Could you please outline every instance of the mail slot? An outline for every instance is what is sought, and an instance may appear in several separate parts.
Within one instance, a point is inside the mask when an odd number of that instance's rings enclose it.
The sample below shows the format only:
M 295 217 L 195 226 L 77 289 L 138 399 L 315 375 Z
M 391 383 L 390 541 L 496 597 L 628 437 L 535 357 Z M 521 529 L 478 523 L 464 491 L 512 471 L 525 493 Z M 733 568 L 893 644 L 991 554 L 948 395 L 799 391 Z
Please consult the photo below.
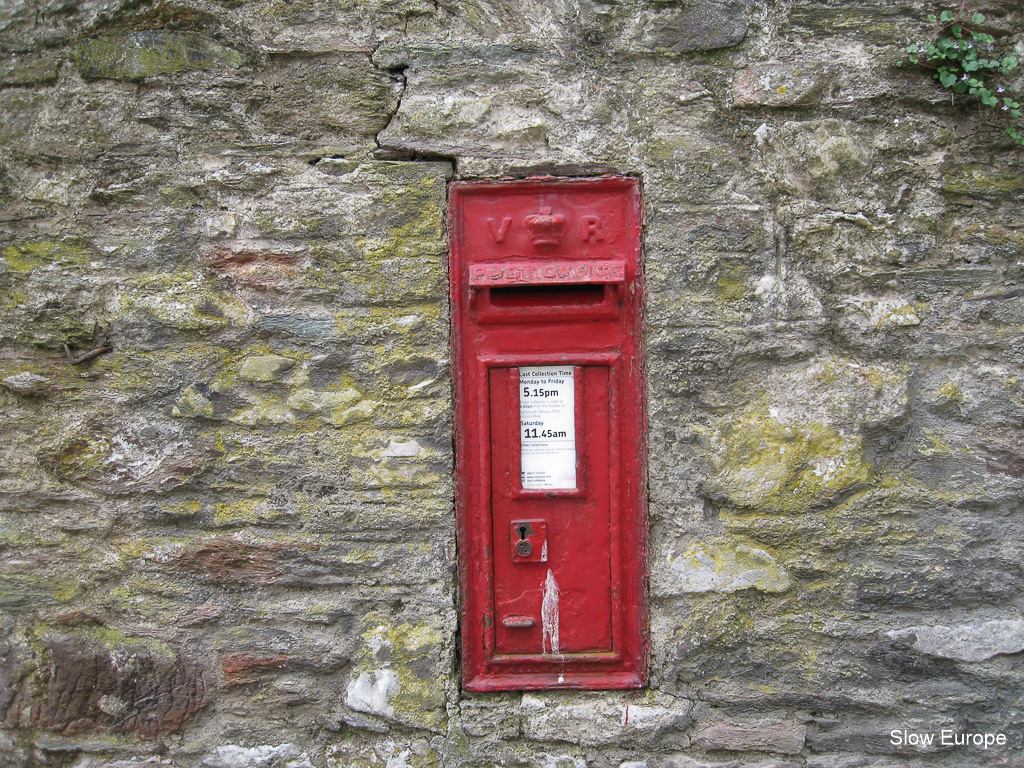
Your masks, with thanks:
M 464 689 L 477 691 L 559 688 L 590 689 L 634 688 L 645 684 L 647 659 L 644 392 L 642 340 L 641 200 L 639 182 L 633 178 L 604 177 L 595 179 L 542 179 L 454 183 L 451 192 L 451 287 L 457 432 L 456 436 Z

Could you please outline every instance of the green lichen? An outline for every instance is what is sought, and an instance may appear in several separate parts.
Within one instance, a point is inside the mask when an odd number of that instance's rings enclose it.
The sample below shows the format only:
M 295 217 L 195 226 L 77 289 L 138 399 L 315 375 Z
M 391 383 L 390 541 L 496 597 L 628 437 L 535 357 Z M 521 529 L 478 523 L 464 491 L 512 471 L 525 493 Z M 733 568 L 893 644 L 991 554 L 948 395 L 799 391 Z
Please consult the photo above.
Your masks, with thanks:
M 740 265 L 723 265 L 720 271 L 716 282 L 719 297 L 722 301 L 729 302 L 742 300 L 748 293 L 745 281 L 749 270 L 745 267 Z
M 137 80 L 152 76 L 172 74 L 193 70 L 242 67 L 246 59 L 241 53 L 217 43 L 213 39 L 197 33 L 162 30 L 146 30 L 121 33 L 113 33 L 84 39 L 79 43 L 72 56 L 74 64 L 84 78 L 91 79 L 103 78 Z
M 82 429 L 68 436 L 53 448 L 42 451 L 39 455 L 41 465 L 53 472 L 57 477 L 63 480 L 81 481 L 98 480 L 102 477 L 115 449 L 112 436 L 96 430 Z
M 172 519 L 189 519 L 194 517 L 202 512 L 204 508 L 202 504 L 195 500 L 186 500 L 165 505 L 161 507 L 161 513 Z
M 246 398 L 249 405 L 229 415 L 227 420 L 240 425 L 251 427 L 284 426 L 294 427 L 301 419 L 279 398 L 248 393 Z
M 698 543 L 692 544 L 681 556 L 669 558 L 669 563 L 680 582 L 682 590 L 688 592 L 733 592 L 745 589 L 754 589 L 764 592 L 778 593 L 787 591 L 793 585 L 789 574 L 779 566 L 771 555 L 763 550 L 732 542 L 710 544 Z
M 19 608 L 31 608 L 58 603 L 62 604 L 70 602 L 82 594 L 83 588 L 78 582 L 57 578 L 26 574 L 5 573 L 0 575 L 0 606 L 6 609 Z
M 915 447 L 915 451 L 921 455 L 930 457 L 943 456 L 948 456 L 954 454 L 954 449 L 946 439 L 946 433 L 927 429 L 922 431 L 921 439 Z
M 966 399 L 963 393 L 952 381 L 945 381 L 940 386 L 938 390 L 938 394 L 941 399 L 948 403 L 961 403 Z
M 761 508 L 778 512 L 794 512 L 808 509 L 860 484 L 867 483 L 872 477 L 871 467 L 864 460 L 860 437 L 843 435 L 821 423 L 782 423 L 765 410 L 754 407 L 730 419 L 712 438 L 716 448 L 713 460 L 718 473 L 708 485 L 732 504 L 745 508 Z
M 698 601 L 668 637 L 668 644 L 681 656 L 688 656 L 699 650 L 727 649 L 739 646 L 755 626 L 753 611 L 739 610 L 736 601 L 714 597 Z
M 380 220 L 384 225 L 380 231 L 357 241 L 355 248 L 331 242 L 311 249 L 314 266 L 303 275 L 307 283 L 327 288 L 343 284 L 354 286 L 366 300 L 372 303 L 386 302 L 405 303 L 439 298 L 444 295 L 444 268 L 443 201 L 439 193 L 438 180 L 433 176 L 424 176 L 415 180 L 404 179 L 402 185 L 383 194 L 380 203 Z
M 118 312 L 121 317 L 132 318 L 136 313 L 152 317 L 164 325 L 184 331 L 209 331 L 232 325 L 247 325 L 251 320 L 252 311 L 239 301 L 228 295 L 215 289 L 212 283 L 196 272 L 183 271 L 176 273 L 148 274 L 140 277 L 128 284 L 118 299 Z
M 172 408 L 172 415 L 183 418 L 193 418 L 198 417 L 213 418 L 215 413 L 213 403 L 194 385 L 189 385 L 180 394 Z
M 77 627 L 70 629 L 61 628 L 57 630 L 50 625 L 40 624 L 31 628 L 31 636 L 38 641 L 50 635 L 79 638 L 104 648 L 112 654 L 141 653 L 150 656 L 158 656 L 173 662 L 179 656 L 168 643 L 152 638 L 127 635 L 118 630 L 107 627 Z
M 60 240 L 42 240 L 9 245 L 0 250 L 0 261 L 4 270 L 12 273 L 27 274 L 37 270 L 86 269 L 98 255 L 89 242 L 78 238 L 67 238 Z
M 971 197 L 990 198 L 994 199 L 1017 194 L 1024 190 L 1024 178 L 1017 172 L 996 172 L 985 166 L 970 166 L 957 169 L 945 177 L 941 189 L 944 193 Z
M 295 360 L 284 356 L 270 354 L 268 355 L 256 355 L 246 356 L 238 370 L 238 376 L 252 382 L 273 382 L 278 380 L 282 373 L 292 368 L 295 364 Z
M 263 500 L 247 498 L 229 501 L 219 502 L 214 505 L 213 520 L 215 524 L 223 525 L 253 524 L 263 519 Z
M 439 732 L 444 729 L 446 693 L 437 680 L 446 673 L 445 663 L 449 633 L 435 621 L 414 622 L 396 621 L 394 617 L 374 611 L 364 618 L 360 630 L 362 642 L 358 655 L 359 661 L 353 671 L 353 677 L 386 668 L 397 674 L 399 683 L 397 692 L 388 700 L 396 720 Z

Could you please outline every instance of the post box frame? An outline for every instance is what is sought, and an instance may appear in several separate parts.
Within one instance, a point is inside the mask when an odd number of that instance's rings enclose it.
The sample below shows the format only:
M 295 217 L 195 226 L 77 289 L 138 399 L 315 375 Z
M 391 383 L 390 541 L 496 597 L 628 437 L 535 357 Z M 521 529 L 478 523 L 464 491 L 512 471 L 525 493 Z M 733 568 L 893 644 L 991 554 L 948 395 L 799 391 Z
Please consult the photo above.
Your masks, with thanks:
M 463 687 L 473 691 L 563 688 L 578 689 L 636 688 L 645 685 L 648 649 L 646 591 L 647 560 L 645 426 L 642 320 L 643 284 L 641 253 L 642 212 L 639 180 L 627 176 L 578 179 L 548 178 L 511 181 L 454 182 L 451 186 L 450 232 L 453 360 L 456 412 L 456 458 Z M 611 650 L 594 652 L 503 654 L 496 649 L 494 558 L 508 557 L 508 542 L 494 540 L 492 513 L 492 376 L 500 382 L 504 370 L 547 365 L 606 370 L 608 392 L 606 437 L 613 467 L 619 468 L 609 476 L 609 588 Z M 469 209 L 483 199 L 500 209 L 504 198 L 587 200 L 590 195 L 608 205 L 618 206 L 614 248 L 586 250 L 578 261 L 569 245 L 560 250 L 546 243 L 529 254 L 501 252 L 482 254 L 467 239 L 467 229 L 489 225 L 492 242 L 503 240 L 514 216 L 502 217 L 500 226 L 475 219 Z M 546 285 L 584 291 L 597 287 L 580 306 L 517 306 L 509 313 L 492 303 L 491 288 Z M 517 351 L 495 341 L 503 323 L 522 323 L 526 329 L 554 325 L 567 337 L 564 350 L 545 344 Z M 592 469 L 579 458 L 577 488 L 553 491 L 512 488 L 513 497 L 542 504 L 551 499 L 584 496 Z M 582 423 L 583 374 L 575 378 L 577 428 Z M 505 404 L 508 423 L 519 424 L 519 398 L 511 396 Z M 611 328 L 609 342 L 585 340 L 587 328 Z M 584 216 L 578 224 L 577 236 L 585 238 L 595 216 Z M 519 462 L 519 444 L 510 441 L 511 462 Z

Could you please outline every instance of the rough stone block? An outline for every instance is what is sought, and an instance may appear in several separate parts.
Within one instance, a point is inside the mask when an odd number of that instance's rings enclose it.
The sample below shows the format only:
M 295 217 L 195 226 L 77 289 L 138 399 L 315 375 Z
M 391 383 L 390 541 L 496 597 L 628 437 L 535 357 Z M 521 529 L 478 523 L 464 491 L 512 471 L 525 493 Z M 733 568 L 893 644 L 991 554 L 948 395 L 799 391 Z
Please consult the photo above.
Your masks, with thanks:
M 245 61 L 244 55 L 202 34 L 161 30 L 112 33 L 86 38 L 80 42 L 73 55 L 74 62 L 81 75 L 86 78 L 105 78 L 135 80 L 151 76 L 175 74 L 187 71 L 220 68 L 238 69 Z
M 830 0 L 824 3 L 819 0 L 797 0 L 789 13 L 789 22 L 798 30 L 810 37 L 823 40 L 844 39 L 861 40 L 874 45 L 905 45 L 908 27 L 921 22 L 917 9 L 900 4 L 850 3 L 845 0 Z
M 163 567 L 171 567 L 199 575 L 205 579 L 221 584 L 250 585 L 268 584 L 280 580 L 285 574 L 282 559 L 292 552 L 316 547 L 315 544 L 301 542 L 285 543 L 249 543 L 230 536 L 221 538 L 200 540 L 187 545 L 172 545 L 155 550 L 148 556 Z
M 41 650 L 38 658 L 24 658 L 22 662 L 31 668 L 31 675 L 23 677 L 24 672 L 7 681 L 8 685 L 21 689 L 21 693 L 8 702 L 3 717 L 10 724 L 27 723 L 45 730 L 72 735 L 99 729 L 117 733 L 152 738 L 180 732 L 204 705 L 207 699 L 205 673 L 196 659 L 169 645 L 101 628 L 96 630 L 82 630 L 75 634 L 63 634 L 43 629 L 38 638 Z M 7 661 L 5 671 L 12 669 Z
M 719 722 L 700 729 L 694 734 L 694 744 L 707 750 L 742 751 L 756 751 L 775 752 L 785 754 L 798 754 L 803 750 L 806 736 L 806 727 L 801 723 L 790 723 L 786 722 L 770 723 L 758 726 L 739 726 L 723 722 Z
M 709 51 L 738 45 L 745 38 L 749 24 L 750 3 L 745 0 L 712 0 L 694 4 L 645 4 L 638 8 L 630 8 L 623 14 L 628 20 L 614 48 L 631 54 L 656 53 L 675 55 L 691 51 Z
M 692 705 L 688 700 L 652 693 L 639 697 L 634 694 L 540 694 L 528 693 L 523 696 L 520 709 L 524 737 L 538 741 L 564 741 L 571 735 L 571 740 L 581 744 L 593 746 L 613 744 L 650 747 L 685 746 L 685 730 L 690 721 Z
M 446 693 L 444 686 L 438 684 L 449 667 L 452 652 L 451 638 L 446 629 L 455 617 L 442 615 L 431 621 L 406 622 L 380 613 L 372 613 L 365 616 L 361 624 L 362 644 L 358 652 L 359 660 L 352 672 L 347 689 L 346 704 L 349 709 L 378 716 L 394 723 L 440 732 L 446 719 L 445 707 Z
M 84 424 L 74 424 L 68 427 L 57 444 L 40 451 L 38 458 L 41 465 L 61 480 L 113 495 L 125 495 L 137 492 L 150 493 L 166 493 L 193 480 L 207 470 L 221 452 L 208 440 L 198 440 L 175 426 L 157 419 L 127 419 L 127 424 L 118 425 L 119 418 L 108 412 L 89 417 Z
M 398 105 L 401 83 L 388 72 L 374 67 L 370 59 L 370 51 L 312 53 L 307 51 L 284 51 L 277 49 L 271 54 L 269 67 L 253 80 L 253 90 L 262 98 L 258 113 L 268 130 L 285 135 L 299 135 L 306 139 L 333 143 L 350 152 L 371 149 L 376 146 L 371 139 L 384 128 Z
M 20 86 L 50 84 L 57 80 L 58 72 L 58 61 L 52 54 L 36 55 L 24 55 L 14 54 L 0 65 L 0 84 L 8 86 Z
M 792 587 L 792 579 L 768 552 L 743 545 L 727 543 L 692 544 L 679 556 L 669 556 L 667 579 L 651 579 L 656 584 L 652 588 L 659 594 L 714 592 L 728 593 L 748 589 L 771 593 L 785 592 Z
M 733 82 L 733 104 L 737 107 L 783 107 L 806 106 L 820 102 L 834 80 L 834 76 L 826 61 L 799 60 L 761 63 L 746 68 L 736 73 Z
M 441 762 L 441 758 L 428 741 L 421 739 L 407 740 L 387 739 L 371 746 L 364 746 L 348 743 L 328 747 L 326 754 L 327 768 L 377 768 L 382 765 L 387 766 L 403 766 L 403 768 L 437 768 Z
M 933 656 L 965 662 L 981 662 L 998 655 L 1015 654 L 1024 651 L 1024 620 L 991 620 L 948 626 L 914 626 L 888 631 L 888 636 L 899 643 L 908 645 L 918 651 Z
M 74 582 L 39 574 L 0 573 L 0 605 L 7 609 L 32 609 L 43 606 L 69 602 L 79 595 L 79 586 Z
M 285 743 L 274 746 L 269 744 L 250 747 L 230 744 L 216 747 L 203 759 L 202 764 L 205 768 L 313 768 L 308 755 L 298 745 L 291 743 Z
M 493 737 L 508 739 L 521 735 L 522 726 L 519 702 L 520 695 L 514 693 L 497 697 L 490 695 L 478 698 L 469 696 L 459 701 L 459 723 L 466 734 L 472 737 Z

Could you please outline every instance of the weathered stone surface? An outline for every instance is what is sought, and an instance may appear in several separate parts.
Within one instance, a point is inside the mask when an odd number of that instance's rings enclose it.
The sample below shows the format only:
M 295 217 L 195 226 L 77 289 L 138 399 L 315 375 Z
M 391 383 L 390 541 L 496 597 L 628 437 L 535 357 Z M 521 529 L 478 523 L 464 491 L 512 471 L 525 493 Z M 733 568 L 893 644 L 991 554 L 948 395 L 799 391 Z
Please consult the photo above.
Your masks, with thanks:
M 920 3 L 711 0 L 232 0 L 194 5 L 103 0 L 45 3 L 11 0 L 0 14 L 0 501 L 1 764 L 90 768 L 300 768 L 304 766 L 601 768 L 911 768 L 1015 766 L 1020 750 L 908 752 L 889 743 L 893 727 L 934 732 L 953 723 L 1010 734 L 1017 723 L 1024 425 L 1024 239 L 1020 174 L 1004 126 L 937 85 L 928 70 L 894 66 L 929 28 Z M 649 687 L 643 692 L 460 692 L 458 583 L 447 267 L 449 180 L 626 173 L 642 180 L 646 315 Z M 1024 19 L 1019 3 L 1001 0 L 976 7 L 1013 46 Z M 99 701 L 70 683 L 79 669 L 98 680 Z M 205 707 L 176 680 L 203 679 Z M 75 366 L 72 357 L 107 344 L 112 350 Z
M 520 708 L 524 736 L 535 741 L 565 741 L 567 735 L 572 734 L 572 741 L 591 746 L 608 745 L 658 747 L 685 746 L 683 732 L 689 723 L 692 704 L 688 701 L 667 696 L 649 695 L 643 698 L 595 694 L 570 696 L 562 695 L 541 695 L 528 693 L 523 696 Z
M 669 558 L 669 567 L 676 580 L 675 584 L 662 586 L 666 591 L 681 592 L 733 592 L 745 589 L 754 589 L 764 592 L 785 592 L 793 585 L 789 574 L 777 564 L 768 552 L 741 545 L 719 544 L 693 544 L 678 556 Z
M 1015 654 L 1024 651 L 1024 620 L 993 620 L 949 626 L 913 626 L 887 632 L 888 636 L 899 643 L 906 644 L 918 651 L 933 656 L 967 662 L 981 662 L 998 655 Z
M 253 585 L 271 583 L 281 578 L 285 574 L 280 562 L 281 552 L 297 546 L 280 543 L 260 544 L 247 543 L 231 537 L 201 541 L 187 546 L 171 546 L 165 549 L 157 550 L 150 555 L 155 562 L 198 574 L 210 580 L 231 584 L 248 584 Z M 300 549 L 309 545 L 298 544 Z
M 694 744 L 709 750 L 742 751 L 762 751 L 786 754 L 798 754 L 804 749 L 806 727 L 802 724 L 790 723 L 771 723 L 759 726 L 739 726 L 722 722 L 699 729 L 694 736 Z
M 437 684 L 442 668 L 446 647 L 450 642 L 439 629 L 437 621 L 401 622 L 381 614 L 370 614 L 363 621 L 361 627 L 362 644 L 359 653 L 359 663 L 355 666 L 348 684 L 345 704 L 355 711 L 378 715 L 389 721 L 440 732 L 443 721 L 443 710 L 446 698 L 444 688 Z
M 463 697 L 459 703 L 459 724 L 466 734 L 475 737 L 494 737 L 506 739 L 521 735 L 522 725 L 521 711 L 519 705 L 518 696 L 497 697 L 492 696 L 477 698 Z
M 10 390 L 22 394 L 37 394 L 46 391 L 51 380 L 45 376 L 40 375 L 27 371 L 9 376 L 3 379 L 1 383 Z
M 717 474 L 708 482 L 708 489 L 737 506 L 795 512 L 869 481 L 873 472 L 864 457 L 860 431 L 880 425 L 893 424 L 905 417 L 907 404 L 906 377 L 889 367 L 864 367 L 845 360 L 827 359 L 776 373 L 768 381 L 767 403 L 749 406 L 733 416 L 712 437 Z
M 160 30 L 139 31 L 109 34 L 83 39 L 72 56 L 78 70 L 84 78 L 142 79 L 149 76 L 174 74 L 192 70 L 202 70 L 220 67 L 239 68 L 245 60 L 244 56 L 206 36 L 197 33 Z
M 52 83 L 57 80 L 58 72 L 58 62 L 52 54 L 36 56 L 32 55 L 27 56 L 15 54 L 0 65 L 0 84 L 8 86 L 22 86 Z
M 154 419 L 150 421 L 133 421 L 124 426 L 116 425 L 118 418 L 110 413 L 90 417 L 84 424 L 76 425 L 52 448 L 42 451 L 39 456 L 40 464 L 61 480 L 117 495 L 144 492 L 164 493 L 186 484 L 194 477 L 203 473 L 220 453 L 209 440 L 196 445 L 187 434 L 171 425 Z
M 328 768 L 373 768 L 382 764 L 386 765 L 403 766 L 410 768 L 437 768 L 440 764 L 440 756 L 427 740 L 420 739 L 408 741 L 388 740 L 374 746 L 359 746 L 351 744 L 340 744 L 327 748 L 326 761 Z
M 23 658 L 21 674 L 7 678 L 5 689 L 17 692 L 5 704 L 3 719 L 9 725 L 23 724 L 67 735 L 72 735 L 96 729 L 151 738 L 180 732 L 204 705 L 207 697 L 204 670 L 197 660 L 164 643 L 124 635 L 112 630 L 101 629 L 72 635 L 43 631 L 37 641 L 41 647 L 38 658 Z M 9 658 L 4 667 L 6 677 L 10 662 Z
M 784 62 L 773 62 L 754 65 L 738 72 L 733 80 L 733 104 L 737 107 L 760 106 L 781 107 L 805 106 L 820 102 L 834 78 L 827 62 L 821 62 L 796 60 Z
M 621 50 L 633 53 L 661 53 L 670 55 L 692 51 L 704 51 L 730 47 L 738 44 L 746 37 L 749 21 L 750 4 L 744 0 L 713 0 L 699 4 L 653 3 L 647 13 L 638 14 L 625 25 L 626 31 L 618 45 Z
M 227 745 L 219 746 L 203 760 L 202 765 L 208 768 L 312 768 L 312 764 L 307 754 L 300 749 L 297 744 L 286 743 L 277 745 L 261 745 L 250 747 L 235 745 Z
M 258 114 L 266 127 L 275 132 L 301 136 L 305 139 L 333 143 L 348 152 L 366 151 L 373 146 L 372 138 L 384 128 L 398 105 L 401 86 L 398 78 L 373 66 L 369 51 L 313 53 L 305 50 L 287 51 L 275 50 L 271 55 L 272 66 L 252 83 L 261 103 Z

